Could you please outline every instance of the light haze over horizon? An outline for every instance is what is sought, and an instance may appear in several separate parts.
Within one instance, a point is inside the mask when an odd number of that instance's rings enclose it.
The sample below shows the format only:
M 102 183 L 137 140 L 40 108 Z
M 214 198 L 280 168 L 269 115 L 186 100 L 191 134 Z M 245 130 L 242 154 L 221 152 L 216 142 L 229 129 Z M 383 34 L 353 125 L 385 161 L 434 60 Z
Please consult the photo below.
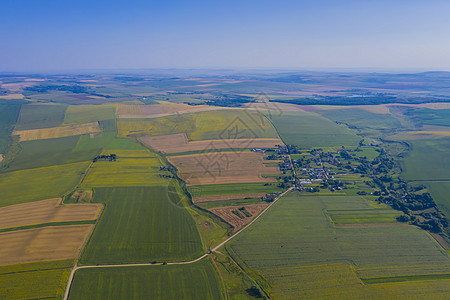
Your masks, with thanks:
M 359 1 L 355 0 L 262 1 L 131 1 L 101 0 L 97 1 L 25 0 L 5 0 L 0 5 L 0 72 L 95 69 L 198 68 L 269 68 L 310 69 L 349 69 L 450 70 L 450 1 L 436 0 Z

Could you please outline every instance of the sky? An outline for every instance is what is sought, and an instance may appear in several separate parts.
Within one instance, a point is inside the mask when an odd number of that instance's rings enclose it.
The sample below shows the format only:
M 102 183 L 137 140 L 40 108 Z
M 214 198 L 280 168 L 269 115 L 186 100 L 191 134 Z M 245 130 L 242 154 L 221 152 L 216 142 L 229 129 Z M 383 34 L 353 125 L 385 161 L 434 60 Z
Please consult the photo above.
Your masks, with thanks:
M 167 68 L 241 68 L 334 69 L 385 69 L 450 70 L 450 1 L 446 0 L 295 0 L 257 0 L 199 1 L 73 0 L 0 0 L 0 71 L 24 71 Z

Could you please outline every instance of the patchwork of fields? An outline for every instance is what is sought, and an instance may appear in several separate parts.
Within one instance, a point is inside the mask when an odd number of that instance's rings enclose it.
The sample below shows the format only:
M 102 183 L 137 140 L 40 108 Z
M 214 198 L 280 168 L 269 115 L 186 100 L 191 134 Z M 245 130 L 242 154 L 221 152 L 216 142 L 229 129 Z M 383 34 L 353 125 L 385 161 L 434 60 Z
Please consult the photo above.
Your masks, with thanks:
M 450 273 L 450 261 L 447 253 L 425 232 L 413 226 L 378 226 L 334 227 L 326 212 L 340 210 L 359 212 L 366 209 L 373 213 L 373 209 L 367 201 L 359 197 L 308 197 L 292 191 L 272 208 L 253 225 L 231 242 L 229 249 L 250 268 L 255 270 L 267 279 L 272 297 L 287 298 L 298 297 L 317 298 L 336 297 L 341 298 L 371 296 L 381 296 L 399 297 L 410 293 L 422 295 L 426 294 L 430 297 L 441 297 L 450 292 L 450 285 L 448 280 L 441 279 L 442 275 Z M 395 281 L 398 276 L 436 275 L 424 283 L 420 277 L 413 281 Z M 384 283 L 367 284 L 362 283 L 367 279 L 388 277 Z

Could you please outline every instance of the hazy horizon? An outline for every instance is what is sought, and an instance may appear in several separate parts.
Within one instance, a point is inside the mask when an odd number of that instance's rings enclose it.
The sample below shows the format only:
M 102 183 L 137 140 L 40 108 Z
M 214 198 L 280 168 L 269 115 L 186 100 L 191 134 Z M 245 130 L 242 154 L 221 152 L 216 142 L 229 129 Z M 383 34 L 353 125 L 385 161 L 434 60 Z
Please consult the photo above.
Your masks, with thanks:
M 0 30 L 3 40 L 0 50 L 0 72 L 24 72 L 100 70 L 185 69 L 223 69 L 311 71 L 416 72 L 435 70 L 450 70 L 450 19 L 446 16 L 450 8 L 450 2 L 441 0 L 421 1 L 386 1 L 366 2 L 350 0 L 336 2 L 331 0 L 309 1 L 256 1 L 216 3 L 205 1 L 184 2 L 180 1 L 135 1 L 131 2 L 113 1 L 98 1 L 94 3 L 84 0 L 74 2 L 22 0 L 3 3 L 0 13 Z

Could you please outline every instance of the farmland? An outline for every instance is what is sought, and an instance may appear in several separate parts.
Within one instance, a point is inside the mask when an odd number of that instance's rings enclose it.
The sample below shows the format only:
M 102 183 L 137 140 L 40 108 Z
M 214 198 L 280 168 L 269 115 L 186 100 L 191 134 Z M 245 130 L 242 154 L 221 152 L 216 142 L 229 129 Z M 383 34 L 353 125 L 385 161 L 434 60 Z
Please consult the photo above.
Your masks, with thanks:
M 87 161 L 77 163 L 30 169 L 4 173 L 0 173 L 0 188 L 3 192 L 0 196 L 0 207 L 15 204 L 47 199 L 61 196 L 77 185 L 89 164 Z M 26 181 L 26 185 L 23 184 Z
M 6 265 L 23 263 L 52 260 L 75 259 L 82 247 L 94 225 L 71 225 L 65 226 L 46 227 L 0 233 L 0 242 L 2 246 L 0 250 L 0 265 Z
M 323 147 L 344 146 L 355 146 L 359 141 L 361 139 L 344 126 L 338 125 L 323 117 L 317 114 L 308 112 L 284 112 L 281 116 L 275 115 L 271 118 L 281 137 L 286 144 L 292 144 L 300 146 L 303 148 Z
M 65 112 L 67 107 L 66 105 L 32 104 L 22 105 L 20 113 L 19 118 L 16 125 L 15 130 L 29 130 L 46 128 L 57 127 L 63 123 L 64 119 Z
M 72 288 L 70 292 L 69 299 L 82 299 L 86 298 L 93 299 L 140 299 L 149 297 L 161 299 L 224 299 L 224 297 L 219 278 L 212 265 L 208 260 L 205 260 L 187 265 L 176 265 L 141 267 L 126 267 L 102 269 L 80 269 L 75 276 Z
M 153 154 L 146 150 L 138 150 L 139 156 L 141 157 L 131 156 L 124 156 L 118 155 L 117 161 L 112 162 L 108 161 L 98 161 L 92 164 L 87 174 L 82 183 L 81 187 L 103 187 L 126 186 L 153 186 L 164 185 L 167 180 L 159 175 L 169 175 L 167 171 L 160 171 L 160 166 L 165 165 L 156 154 Z
M 63 260 L 59 261 L 32 263 L 18 265 L 4 266 L 0 267 L 0 298 L 5 299 L 32 299 L 55 298 L 61 298 L 64 292 L 64 288 L 67 281 L 73 264 L 73 260 Z
M 73 125 L 68 125 L 64 126 L 47 128 L 26 130 L 17 130 L 12 133 L 20 137 L 20 141 L 26 141 L 43 139 L 58 138 L 62 137 L 80 135 L 89 133 L 93 133 L 102 132 L 97 122 L 90 123 L 81 124 Z
M 258 112 L 239 110 L 223 110 L 219 111 L 215 111 L 176 115 L 152 119 L 121 119 L 117 121 L 119 136 L 124 137 L 129 135 L 148 134 L 153 136 L 177 134 L 178 133 L 186 133 L 189 140 L 196 141 L 222 139 L 243 139 L 266 138 L 278 138 L 277 134 L 269 121 Z
M 272 138 L 235 139 L 205 140 L 207 141 L 188 141 L 186 134 L 182 133 L 177 134 L 157 136 L 145 136 L 140 138 L 139 140 L 148 146 L 158 151 L 166 153 L 177 153 L 197 151 L 201 151 L 206 152 L 214 150 L 231 148 L 234 149 L 257 148 L 272 148 L 283 143 L 280 139 Z
M 414 284 L 401 283 L 372 286 L 361 285 L 359 278 L 393 277 L 409 275 L 444 274 L 450 272 L 450 261 L 447 255 L 428 234 L 412 226 L 381 226 L 374 227 L 366 226 L 333 228 L 324 210 L 352 210 L 371 209 L 369 201 L 358 197 L 308 197 L 295 193 L 291 193 L 273 206 L 271 210 L 232 242 L 229 250 L 233 253 L 249 267 L 255 270 L 267 279 L 273 289 L 267 288 L 275 298 L 288 298 L 294 295 L 302 295 L 306 297 L 325 297 L 342 293 L 341 297 L 348 297 L 358 295 L 370 295 L 372 288 L 375 294 L 392 285 L 397 287 L 388 290 L 395 295 L 411 287 L 417 292 Z M 440 286 L 440 290 L 430 288 L 426 291 L 437 297 L 449 292 L 449 284 L 438 281 L 429 284 Z M 416 286 L 424 287 L 419 280 Z M 389 229 L 390 235 L 383 234 Z M 349 264 L 341 263 L 346 260 Z M 410 255 L 402 255 L 406 252 Z
M 176 205 L 179 196 L 174 188 L 166 185 L 165 187 L 130 187 L 98 188 L 94 189 L 94 203 L 103 203 L 105 208 L 98 224 L 81 258 L 81 263 L 88 264 L 107 264 L 174 260 L 189 260 L 200 254 L 203 248 L 196 226 L 188 211 Z
M 107 120 L 111 120 L 115 119 L 115 109 L 114 105 L 103 105 L 99 106 L 89 105 L 73 105 L 67 107 L 65 114 L 64 121 L 64 125 L 89 123 L 99 121 Z
M 65 222 L 85 220 L 92 220 L 97 219 L 101 209 L 100 205 L 85 204 L 79 205 L 59 205 L 61 199 L 57 198 L 14 205 L 0 208 L 0 229 L 21 226 L 53 222 Z
M 269 193 L 275 191 L 279 191 L 283 190 L 274 184 L 258 183 L 242 183 L 238 184 L 222 184 L 212 185 L 190 186 L 188 189 L 192 196 L 195 197 L 215 195 L 232 195 L 239 194 L 241 195 L 259 193 Z
M 269 178 L 263 178 L 262 174 L 279 174 L 278 168 L 274 167 L 266 167 L 263 163 L 263 155 L 259 153 L 249 152 L 243 152 L 239 153 L 233 152 L 219 152 L 215 153 L 200 154 L 179 156 L 171 156 L 169 160 L 179 171 L 179 176 L 189 184 L 193 185 L 210 184 L 240 183 L 253 182 L 270 182 L 276 181 Z
M 16 104 L 11 104 L 7 105 L 1 104 L 0 107 L 0 154 L 4 154 L 6 150 L 10 140 L 10 135 L 12 131 L 13 127 L 17 120 L 20 109 L 20 105 Z
M 450 162 L 447 158 L 450 145 L 450 139 L 446 138 L 441 139 L 421 140 L 408 141 L 411 145 L 411 149 L 408 156 L 403 161 L 403 165 L 406 179 L 411 180 L 443 180 L 450 179 L 450 174 L 448 171 L 450 167 Z

